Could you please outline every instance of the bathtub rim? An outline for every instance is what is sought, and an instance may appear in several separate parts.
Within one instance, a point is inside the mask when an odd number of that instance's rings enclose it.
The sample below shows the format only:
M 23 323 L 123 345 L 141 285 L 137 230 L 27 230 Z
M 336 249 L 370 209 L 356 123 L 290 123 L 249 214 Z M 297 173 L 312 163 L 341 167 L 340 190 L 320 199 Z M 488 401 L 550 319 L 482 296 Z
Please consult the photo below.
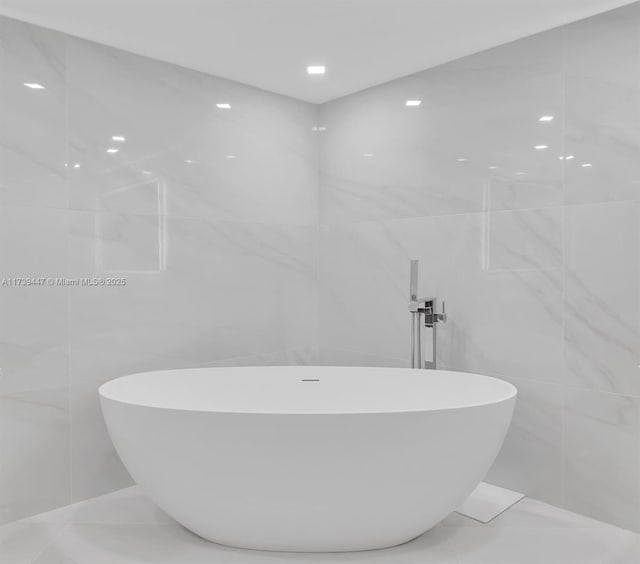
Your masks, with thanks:
M 370 416 L 430 413 L 436 413 L 445 411 L 485 407 L 515 400 L 518 395 L 517 387 L 504 379 L 478 373 L 438 369 L 437 372 L 458 375 L 492 381 L 494 386 L 500 386 L 505 389 L 503 393 L 489 400 L 472 403 L 463 403 L 430 407 L 401 409 L 397 408 L 374 410 L 357 409 L 325 411 L 293 411 L 248 409 L 222 409 L 190 407 L 170 405 L 159 405 L 126 399 L 109 389 L 117 387 L 119 382 L 139 376 L 147 376 L 155 374 L 186 371 L 207 370 L 219 370 L 252 369 L 267 368 L 267 366 L 245 366 L 241 367 L 202 367 L 180 368 L 147 371 L 129 374 L 112 379 L 99 386 L 98 393 L 101 401 L 110 401 L 133 407 L 152 409 L 175 412 L 223 415 L 288 416 Z M 312 365 L 288 365 L 276 366 L 268 365 L 270 369 L 285 368 L 289 370 L 295 368 L 352 369 L 357 368 L 361 369 L 415 371 L 420 369 L 385 367 L 367 367 Z

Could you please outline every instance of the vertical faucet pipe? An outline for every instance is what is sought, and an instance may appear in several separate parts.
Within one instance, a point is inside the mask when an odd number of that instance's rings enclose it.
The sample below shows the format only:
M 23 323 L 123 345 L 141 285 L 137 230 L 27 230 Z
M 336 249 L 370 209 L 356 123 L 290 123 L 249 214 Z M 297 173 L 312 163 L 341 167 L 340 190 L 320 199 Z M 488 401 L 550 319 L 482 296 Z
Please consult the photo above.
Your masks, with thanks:
M 416 343 L 417 368 L 421 369 L 423 368 L 422 357 L 422 337 L 421 332 L 422 318 L 422 314 L 418 312 L 416 316 L 417 318 L 416 332 L 416 336 L 417 344 Z
M 411 368 L 415 368 L 416 332 L 416 322 L 418 314 L 416 312 L 412 312 L 411 315 Z
M 416 369 L 416 346 L 419 352 L 420 349 L 420 340 L 419 336 L 420 330 L 420 314 L 416 312 L 412 312 L 411 327 L 411 367 Z M 410 260 L 410 279 L 409 300 L 413 301 L 417 300 L 418 286 L 418 276 L 419 260 Z M 418 367 L 420 367 L 420 359 L 418 362 Z

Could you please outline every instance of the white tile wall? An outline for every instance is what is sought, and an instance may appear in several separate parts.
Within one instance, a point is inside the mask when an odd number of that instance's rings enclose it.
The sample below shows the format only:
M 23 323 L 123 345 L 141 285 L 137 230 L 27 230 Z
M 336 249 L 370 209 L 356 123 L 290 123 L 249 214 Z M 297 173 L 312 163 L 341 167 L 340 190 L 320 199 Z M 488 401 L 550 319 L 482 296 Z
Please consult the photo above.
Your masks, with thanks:
M 637 403 L 640 399 L 639 222 L 637 198 L 640 185 L 640 2 L 629 6 L 410 76 L 322 105 L 320 122 L 327 128 L 321 139 L 320 357 L 324 363 L 364 363 L 407 366 L 410 322 L 406 309 L 410 259 L 421 259 L 421 294 L 446 299 L 450 321 L 439 329 L 439 366 L 498 375 L 520 387 L 519 402 L 507 441 L 488 480 L 628 528 L 640 530 L 640 445 Z M 406 99 L 422 99 L 420 107 L 405 107 Z
M 0 276 L 125 277 L 125 287 L 0 287 L 0 523 L 127 486 L 131 481 L 110 444 L 98 405 L 97 387 L 105 381 L 134 371 L 183 366 L 312 362 L 316 361 L 317 269 L 317 135 L 317 108 L 312 105 L 4 18 L 0 22 Z M 40 83 L 45 89 L 26 89 L 24 82 Z M 229 111 L 216 108 L 218 101 L 231 104 Z

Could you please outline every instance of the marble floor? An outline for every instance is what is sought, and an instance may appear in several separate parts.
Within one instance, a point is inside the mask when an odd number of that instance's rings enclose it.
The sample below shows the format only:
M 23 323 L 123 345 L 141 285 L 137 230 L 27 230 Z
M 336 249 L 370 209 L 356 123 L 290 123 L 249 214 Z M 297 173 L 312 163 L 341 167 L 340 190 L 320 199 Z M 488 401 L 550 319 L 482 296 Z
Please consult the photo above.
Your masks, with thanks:
M 165 515 L 147 499 L 136 486 L 101 497 L 0 527 L 0 564 L 190 564 L 194 563 L 225 564 L 327 563 L 420 564 L 640 564 L 640 535 L 577 515 L 531 499 L 523 500 L 488 524 L 483 524 L 454 513 L 437 527 L 413 542 L 391 549 L 370 552 L 339 554 L 297 554 L 260 552 L 234 549 L 209 543 L 193 535 Z

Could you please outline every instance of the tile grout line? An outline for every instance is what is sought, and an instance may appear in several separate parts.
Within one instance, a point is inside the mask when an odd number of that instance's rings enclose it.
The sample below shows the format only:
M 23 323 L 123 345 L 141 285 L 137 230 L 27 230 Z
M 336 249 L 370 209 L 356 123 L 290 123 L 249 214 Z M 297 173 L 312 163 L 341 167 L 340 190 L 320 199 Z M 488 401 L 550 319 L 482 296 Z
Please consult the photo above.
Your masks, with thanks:
M 563 200 L 562 223 L 562 270 L 561 274 L 562 316 L 562 368 L 561 391 L 562 395 L 561 412 L 560 493 L 560 506 L 566 509 L 566 389 L 566 307 L 567 229 L 567 184 L 566 180 L 567 160 L 562 159 L 562 182 Z M 566 89 L 567 75 L 566 61 L 567 47 L 566 39 L 567 29 L 565 25 L 562 30 L 562 62 L 561 85 L 562 122 L 561 126 L 562 144 L 562 154 L 566 156 L 567 130 L 566 126 L 567 118 L 566 111 L 567 107 L 566 100 L 567 93 Z
M 68 415 L 69 471 L 68 475 L 69 503 L 73 503 L 73 429 L 72 406 L 72 381 L 71 372 L 72 368 L 71 349 L 71 287 L 66 287 L 67 331 L 66 346 L 67 352 L 67 411 Z M 66 162 L 69 163 L 70 151 L 70 116 L 69 93 L 69 61 L 68 38 L 64 35 L 64 57 L 65 65 L 64 69 L 65 83 L 65 120 Z M 66 176 L 67 196 L 66 231 L 66 254 L 65 275 L 70 276 L 71 246 L 71 217 L 70 213 L 71 195 L 71 184 L 68 166 L 65 171 Z

